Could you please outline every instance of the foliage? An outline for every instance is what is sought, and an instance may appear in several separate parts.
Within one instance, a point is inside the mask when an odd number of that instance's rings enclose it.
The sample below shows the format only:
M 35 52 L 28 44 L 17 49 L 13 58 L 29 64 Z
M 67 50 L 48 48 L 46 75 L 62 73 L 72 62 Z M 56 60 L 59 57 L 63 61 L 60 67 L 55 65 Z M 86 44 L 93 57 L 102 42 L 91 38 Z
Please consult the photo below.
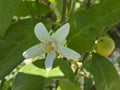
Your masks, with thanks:
M 116 49 L 120 48 L 118 47 L 120 40 L 120 27 L 119 23 L 120 19 L 120 0 L 0 0 L 0 89 L 3 90 L 53 90 L 51 89 L 58 90 L 105 90 L 119 90 L 120 86 L 120 76 L 118 75 L 119 71 L 114 67 L 117 62 L 120 62 L 118 59 L 112 60 L 110 59 L 114 59 L 112 56 L 104 57 L 96 53 L 94 49 L 94 44 L 95 40 L 102 36 L 108 36 L 113 38 L 116 44 Z M 37 57 L 30 60 L 26 64 L 26 61 L 22 55 L 23 52 L 34 45 L 39 43 L 34 34 L 34 26 L 39 22 L 44 23 L 47 28 L 50 32 L 54 32 L 56 30 L 61 26 L 66 23 L 70 23 L 70 32 L 67 38 L 67 42 L 66 46 L 76 51 L 81 54 L 81 58 L 77 61 L 73 60 L 68 60 L 60 56 L 56 57 L 53 67 L 51 71 L 47 72 L 44 65 L 45 59 L 41 59 Z

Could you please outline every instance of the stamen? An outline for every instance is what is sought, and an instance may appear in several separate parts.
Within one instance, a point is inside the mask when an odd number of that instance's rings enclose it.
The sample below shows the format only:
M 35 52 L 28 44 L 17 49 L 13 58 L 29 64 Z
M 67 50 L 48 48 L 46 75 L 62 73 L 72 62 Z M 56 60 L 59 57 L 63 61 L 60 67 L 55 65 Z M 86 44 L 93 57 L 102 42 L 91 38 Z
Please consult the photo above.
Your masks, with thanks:
M 51 52 L 54 48 L 52 45 L 53 42 L 49 42 L 46 47 L 46 51 L 49 52 Z

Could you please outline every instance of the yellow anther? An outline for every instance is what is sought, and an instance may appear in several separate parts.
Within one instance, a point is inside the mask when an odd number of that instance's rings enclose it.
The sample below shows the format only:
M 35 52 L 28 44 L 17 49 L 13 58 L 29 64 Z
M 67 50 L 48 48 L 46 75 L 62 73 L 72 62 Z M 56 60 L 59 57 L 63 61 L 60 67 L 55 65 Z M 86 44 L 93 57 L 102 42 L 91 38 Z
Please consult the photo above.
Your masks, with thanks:
M 46 51 L 49 52 L 50 52 L 55 48 L 52 46 L 52 42 L 49 42 L 46 47 Z

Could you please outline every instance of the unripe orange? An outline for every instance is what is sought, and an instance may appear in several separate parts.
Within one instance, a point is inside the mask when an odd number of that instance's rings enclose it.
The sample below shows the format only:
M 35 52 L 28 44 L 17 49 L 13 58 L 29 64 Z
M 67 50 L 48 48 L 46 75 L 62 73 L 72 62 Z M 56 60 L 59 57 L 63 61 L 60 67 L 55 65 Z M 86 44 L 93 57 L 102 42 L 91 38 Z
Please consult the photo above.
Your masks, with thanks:
M 106 36 L 102 36 L 104 37 L 100 37 L 97 41 L 96 39 L 94 47 L 97 53 L 102 56 L 106 57 L 110 55 L 115 48 L 115 44 L 113 40 L 109 37 Z

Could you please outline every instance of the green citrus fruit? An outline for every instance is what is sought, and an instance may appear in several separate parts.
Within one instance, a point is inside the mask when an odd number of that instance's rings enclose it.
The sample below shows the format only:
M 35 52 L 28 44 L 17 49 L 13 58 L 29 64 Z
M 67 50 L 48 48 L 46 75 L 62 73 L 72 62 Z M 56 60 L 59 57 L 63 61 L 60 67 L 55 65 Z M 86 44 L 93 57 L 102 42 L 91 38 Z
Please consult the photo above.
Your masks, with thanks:
M 115 48 L 115 44 L 113 40 L 109 37 L 105 36 L 102 37 L 100 37 L 97 41 L 96 39 L 94 47 L 97 53 L 102 56 L 106 57 L 110 55 L 114 49 Z

